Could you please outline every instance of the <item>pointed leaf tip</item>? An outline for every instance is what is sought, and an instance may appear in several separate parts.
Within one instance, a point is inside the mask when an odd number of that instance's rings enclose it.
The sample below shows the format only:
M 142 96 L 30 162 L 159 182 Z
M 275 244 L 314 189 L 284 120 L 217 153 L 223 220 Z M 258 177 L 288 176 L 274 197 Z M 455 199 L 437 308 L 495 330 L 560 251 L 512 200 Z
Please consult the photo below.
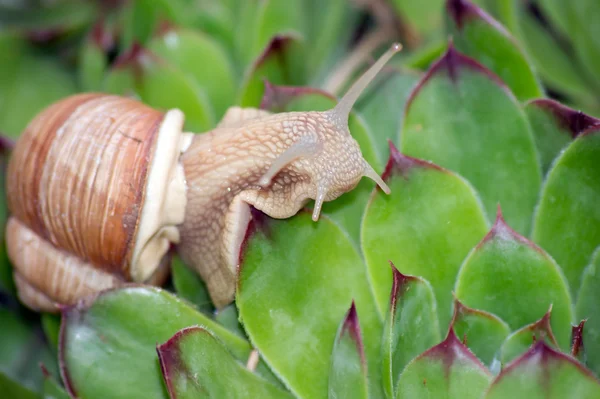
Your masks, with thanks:
M 529 105 L 552 113 L 561 127 L 570 132 L 572 137 L 575 138 L 583 132 L 596 128 L 600 128 L 600 119 L 591 116 L 586 114 L 581 111 L 573 109 L 564 105 L 557 101 L 550 99 L 543 98 L 531 101 Z
M 254 64 L 254 69 L 256 69 L 262 65 L 270 57 L 276 54 L 280 54 L 284 52 L 290 43 L 295 37 L 291 35 L 275 35 L 267 45 L 263 51 L 256 60 Z
M 587 319 L 583 319 L 578 325 L 572 326 L 571 350 L 571 355 L 576 358 L 580 358 L 580 356 L 584 350 L 583 333 L 585 322 L 586 324 Z
M 478 8 L 476 7 L 470 2 L 466 0 L 448 0 L 446 3 L 446 7 L 449 14 L 454 20 L 459 29 L 462 29 L 463 25 L 467 19 L 477 15 Z
M 433 168 L 442 171 L 446 170 L 435 164 L 421 159 L 415 158 L 402 154 L 393 143 L 391 140 L 388 140 L 390 151 L 390 155 L 382 176 L 382 180 L 386 181 L 395 174 L 398 174 L 403 177 L 406 177 L 411 169 L 416 167 L 427 168 Z
M 519 242 L 528 246 L 543 254 L 543 250 L 531 241 L 517 232 L 511 227 L 508 225 L 503 216 L 500 204 L 497 205 L 497 214 L 495 222 L 491 229 L 478 246 L 478 247 L 494 239 L 497 239 L 505 241 L 514 241 Z
M 348 312 L 347 312 L 339 339 L 341 339 L 345 334 L 349 335 L 356 345 L 359 352 L 362 364 L 366 365 L 364 346 L 362 341 L 360 325 L 358 316 L 354 300 L 352 300 L 351 306 Z
M 418 278 L 414 276 L 406 275 L 400 272 L 396 267 L 390 259 L 389 263 L 391 267 L 393 274 L 392 286 L 391 295 L 390 301 L 392 310 L 395 311 L 398 300 L 405 285 L 409 282 L 418 280 Z
M 286 109 L 290 102 L 299 97 L 316 94 L 335 101 L 337 99 L 332 94 L 323 90 L 317 88 L 301 86 L 293 86 L 277 85 L 272 83 L 265 78 L 263 80 L 265 88 L 264 89 L 264 93 L 261 101 L 260 108 L 263 109 L 275 112 L 281 112 Z
M 512 96 L 512 93 L 506 85 L 496 74 L 473 58 L 469 57 L 457 50 L 453 43 L 452 39 L 449 39 L 447 51 L 435 62 L 431 66 L 420 81 L 413 90 L 406 104 L 406 109 L 409 109 L 415 97 L 427 82 L 439 74 L 447 74 L 448 78 L 456 85 L 459 81 L 461 70 L 471 70 L 484 75 L 501 87 Z
M 419 356 L 419 358 L 427 357 L 440 359 L 443 363 L 447 374 L 455 361 L 463 359 L 467 360 L 471 363 L 476 365 L 487 374 L 490 374 L 486 367 L 481 362 L 467 347 L 457 336 L 454 329 L 450 326 L 446 337 L 442 342 L 428 350 Z

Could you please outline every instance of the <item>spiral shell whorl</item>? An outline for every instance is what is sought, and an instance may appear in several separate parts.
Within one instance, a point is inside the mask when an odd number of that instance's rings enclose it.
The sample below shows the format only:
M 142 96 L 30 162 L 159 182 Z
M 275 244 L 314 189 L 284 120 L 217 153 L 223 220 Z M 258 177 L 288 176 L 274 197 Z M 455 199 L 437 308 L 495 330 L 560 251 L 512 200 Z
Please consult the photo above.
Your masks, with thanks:
M 163 117 L 162 113 L 131 99 L 100 94 L 83 94 L 70 97 L 50 106 L 31 122 L 18 142 L 8 167 L 8 204 L 12 215 L 42 238 L 59 248 L 113 274 L 129 280 L 129 264 L 133 250 L 132 241 L 138 227 L 138 217 L 144 198 L 146 181 L 157 134 Z

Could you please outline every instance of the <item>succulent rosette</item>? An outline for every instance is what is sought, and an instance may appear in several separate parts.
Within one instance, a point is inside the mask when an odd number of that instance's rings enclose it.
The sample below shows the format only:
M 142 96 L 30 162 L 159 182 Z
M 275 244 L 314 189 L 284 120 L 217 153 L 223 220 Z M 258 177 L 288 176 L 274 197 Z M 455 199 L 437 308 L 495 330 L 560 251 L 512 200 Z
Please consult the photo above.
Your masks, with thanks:
M 600 44 L 594 20 L 600 9 L 593 1 L 486 1 L 448 0 L 368 2 L 363 10 L 342 1 L 241 1 L 197 2 L 115 2 L 111 4 L 65 1 L 33 13 L 15 7 L 6 13 L 7 28 L 0 36 L 0 130 L 15 139 L 31 117 L 51 101 L 79 91 L 101 91 L 134 97 L 158 109 L 180 108 L 186 115 L 186 129 L 202 132 L 212 129 L 232 104 L 279 111 L 329 109 L 356 74 L 371 62 L 356 34 L 367 28 L 387 34 L 368 50 L 375 54 L 400 36 L 406 46 L 361 97 L 348 122 L 364 156 L 392 190 L 389 196 L 365 178 L 354 190 L 323 206 L 321 220 L 313 222 L 309 208 L 284 221 L 270 218 L 255 209 L 240 252 L 235 303 L 216 312 L 200 277 L 175 258 L 169 285 L 161 288 L 137 285 L 106 291 L 62 309 L 60 315 L 34 315 L 18 304 L 7 258 L 1 263 L 0 390 L 15 398 L 139 398 L 229 397 L 234 398 L 600 398 L 600 129 L 598 93 Z M 382 11 L 403 29 L 388 31 Z M 3 142 L 4 155 L 10 156 L 10 139 Z M 61 18 L 66 9 L 78 18 Z

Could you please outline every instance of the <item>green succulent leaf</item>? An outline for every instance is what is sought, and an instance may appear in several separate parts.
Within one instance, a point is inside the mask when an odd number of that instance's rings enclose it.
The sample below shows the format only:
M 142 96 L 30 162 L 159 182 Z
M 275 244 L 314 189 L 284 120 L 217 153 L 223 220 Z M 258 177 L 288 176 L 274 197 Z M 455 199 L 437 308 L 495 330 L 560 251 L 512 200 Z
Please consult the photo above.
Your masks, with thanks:
M 217 120 L 223 116 L 228 107 L 234 104 L 237 81 L 234 70 L 228 55 L 218 42 L 209 36 L 193 30 L 181 29 L 171 29 L 164 32 L 159 36 L 152 39 L 147 46 L 149 50 L 175 66 L 187 76 L 192 78 L 209 99 L 214 111 L 214 115 Z
M 529 63 L 517 42 L 504 27 L 481 9 L 468 0 L 447 0 L 446 5 L 447 19 L 447 29 L 452 36 L 454 44 L 458 50 L 480 62 L 500 77 L 510 88 L 517 98 L 521 101 L 542 96 L 543 90 Z
M 299 397 L 306 398 L 326 397 L 328 390 L 328 380 L 330 360 L 339 323 L 347 311 L 347 306 L 354 299 L 363 328 L 364 349 L 368 362 L 370 392 L 376 397 L 381 396 L 381 375 L 378 361 L 380 349 L 382 323 L 377 312 L 375 303 L 371 293 L 363 261 L 349 238 L 339 227 L 325 216 L 316 223 L 312 221 L 310 213 L 302 211 L 297 215 L 284 221 L 271 219 L 254 210 L 238 272 L 238 284 L 236 301 L 243 325 L 254 346 L 259 350 L 265 360 L 290 390 Z
M 80 89 L 84 91 L 99 91 L 103 88 L 103 83 L 108 65 L 107 53 L 114 44 L 115 39 L 111 30 L 111 27 L 103 23 L 97 23 L 92 29 L 81 48 L 78 55 L 78 81 Z
M 507 366 L 494 380 L 484 398 L 489 399 L 500 399 L 516 397 L 525 398 L 565 398 L 596 399 L 600 390 L 600 383 L 593 375 L 574 359 L 548 346 L 545 341 L 539 341 L 530 348 L 530 350 Z
M 600 297 L 599 293 L 600 291 L 600 246 L 596 251 L 589 266 L 585 269 L 582 279 L 582 283 L 576 306 L 576 314 L 578 319 L 587 319 L 583 334 L 586 365 L 598 375 L 600 375 Z
M 331 359 L 331 365 L 329 373 L 328 398 L 333 399 L 368 399 L 367 367 L 361 333 L 360 325 L 354 301 L 339 327 L 336 336 Z
M 558 348 L 558 345 L 551 328 L 551 315 L 552 311 L 551 309 L 546 312 L 542 318 L 535 322 L 519 329 L 511 334 L 502 345 L 500 356 L 502 364 L 506 364 L 525 353 L 535 343 L 542 340 L 553 347 Z
M 498 201 L 502 204 L 509 222 L 522 234 L 529 234 L 532 213 L 536 203 L 541 182 L 540 168 L 531 131 L 520 105 L 507 88 L 489 71 L 481 65 L 450 47 L 447 53 L 432 66 L 415 91 L 408 103 L 401 138 L 401 151 L 408 155 L 428 160 L 458 173 L 469 181 L 480 194 L 488 216 L 492 218 Z
M 241 337 L 246 338 L 243 328 L 239 322 L 239 317 L 237 309 L 234 304 L 231 304 L 215 312 L 215 320 L 229 330 Z
M 244 367 L 239 361 L 230 354 L 227 347 L 213 334 L 208 330 L 201 327 L 193 326 L 181 330 L 165 343 L 158 345 L 156 349 L 164 379 L 171 399 L 177 399 L 207 397 L 224 398 L 228 397 L 243 398 L 293 398 L 290 394 L 273 385 Z
M 576 97 L 590 101 L 589 87 L 585 76 L 581 73 L 578 62 L 573 62 L 572 49 L 562 44 L 563 40 L 558 39 L 549 31 L 550 27 L 542 22 L 528 11 L 526 2 L 511 1 L 513 9 L 512 16 L 515 22 L 513 30 L 524 46 L 527 52 L 533 59 L 538 73 L 550 87 Z
M 53 314 L 47 313 L 41 314 L 42 327 L 46 338 L 54 354 L 56 354 L 58 349 L 59 333 L 61 320 L 60 315 Z
M 10 3 L 3 3 L 0 7 L 0 26 L 5 30 L 22 32 L 41 33 L 66 35 L 77 31 L 93 21 L 95 15 L 98 11 L 98 4 L 91 2 L 83 2 L 76 0 L 64 0 L 62 1 L 47 3 L 37 3 L 25 2 L 27 6 L 15 7 L 16 2 Z
M 356 104 L 356 109 L 365 120 L 373 133 L 375 145 L 380 159 L 385 159 L 389 156 L 388 140 L 395 141 L 401 126 L 404 115 L 400 111 L 404 108 L 412 90 L 420 79 L 420 74 L 412 71 L 394 70 L 390 73 L 381 72 L 382 76 L 376 79 L 365 91 L 358 100 Z
M 64 65 L 55 59 L 38 54 L 22 39 L 10 34 L 0 33 L 0 40 L 0 101 L 0 132 L 10 137 L 18 137 L 33 117 L 43 109 L 52 103 L 64 97 L 74 93 L 76 89 L 75 80 Z
M 52 375 L 48 374 L 44 376 L 43 395 L 43 399 L 69 399 L 69 395 L 55 378 Z
M 570 335 L 570 326 L 573 319 L 572 304 L 567 282 L 559 267 L 549 255 L 524 237 L 515 232 L 504 220 L 499 208 L 496 222 L 490 231 L 465 260 L 458 275 L 455 291 L 458 299 L 468 306 L 490 312 L 502 318 L 513 330 L 535 321 L 552 306 L 552 329 L 556 336 L 559 346 L 565 350 L 569 349 Z
M 600 87 L 600 57 L 600 29 L 597 22 L 600 18 L 600 9 L 596 0 L 579 0 L 581 1 L 571 2 L 567 5 L 572 9 L 571 35 L 573 44 L 585 70 L 588 74 L 596 90 Z
M 554 100 L 546 99 L 537 99 L 527 103 L 524 108 L 530 122 L 540 157 L 542 168 L 544 174 L 549 170 L 553 162 L 557 157 L 562 149 L 566 147 L 573 139 L 582 132 L 596 125 L 600 126 L 600 120 L 565 106 Z
M 33 321 L 19 316 L 17 311 L 0 306 L 0 323 L 2 335 L 0 342 L 0 376 L 5 376 L 4 380 L 14 381 L 14 385 L 23 385 L 29 390 L 40 391 L 43 377 L 39 364 L 44 363 L 52 373 L 57 374 L 58 370 L 57 364 L 53 355 L 39 330 L 39 325 Z M 11 385 L 9 381 L 3 383 L 7 386 Z M 6 392 L 0 388 L 0 393 Z
M 489 368 L 493 368 L 496 364 L 498 353 L 503 343 L 510 333 L 510 328 L 505 322 L 495 315 L 481 310 L 471 308 L 464 305 L 459 300 L 455 300 L 454 305 L 454 314 L 451 325 L 458 337 L 461 337 L 463 341 L 474 354 Z
M 307 20 L 304 11 L 304 2 L 300 0 L 290 0 L 283 2 L 276 0 L 265 0 L 260 3 L 255 26 L 252 49 L 252 59 L 262 52 L 274 38 L 283 35 L 294 36 L 303 41 L 305 40 L 302 33 L 306 31 Z
M 569 283 L 572 294 L 574 298 L 581 284 L 581 277 L 584 269 L 590 262 L 593 251 L 600 245 L 600 208 L 597 203 L 600 195 L 600 129 L 595 128 L 580 134 L 560 155 L 549 172 L 542 191 L 534 222 L 533 240 L 548 252 L 561 267 Z
M 118 59 L 110 71 L 105 81 L 105 88 L 109 93 L 124 95 L 135 95 L 148 105 L 166 111 L 173 108 L 179 108 L 186 116 L 184 130 L 200 133 L 209 130 L 215 123 L 213 111 L 207 96 L 194 79 L 148 50 L 135 45 Z
M 0 392 L 8 398 L 15 399 L 35 399 L 40 398 L 38 394 L 27 387 L 20 384 L 12 379 L 2 371 L 0 371 Z
M 306 87 L 277 86 L 266 81 L 265 86 L 265 93 L 261 103 L 261 107 L 274 112 L 313 111 L 323 111 L 333 108 L 336 104 L 335 99 L 327 93 L 317 89 Z M 335 221 L 339 223 L 358 244 L 364 210 L 375 183 L 367 179 L 362 179 L 356 188 L 333 201 L 323 204 L 322 213 L 329 216 Z M 375 149 L 375 141 L 365 121 L 353 111 L 349 116 L 348 125 L 352 136 L 358 143 L 364 158 L 378 171 L 383 165 Z
M 200 276 L 184 264 L 178 256 L 173 256 L 171 267 L 171 277 L 175 291 L 179 297 L 187 300 L 199 308 L 199 310 L 207 314 L 213 314 L 214 308 L 206 287 Z
M 407 364 L 417 356 L 440 341 L 440 337 L 435 298 L 430 284 L 425 280 L 419 277 L 402 275 L 392 263 L 393 281 L 389 309 L 384 326 L 384 333 L 382 345 L 383 377 L 384 390 L 387 398 L 394 398 L 398 379 Z
M 445 329 L 450 321 L 453 297 L 451 292 L 461 263 L 488 228 L 483 209 L 474 190 L 466 181 L 455 174 L 430 163 L 400 154 L 394 147 L 390 146 L 391 155 L 383 177 L 391 189 L 391 195 L 386 195 L 379 189 L 375 191 L 366 210 L 361 233 L 362 246 L 380 313 L 384 315 L 389 306 L 389 296 L 392 286 L 392 271 L 386 266 L 390 259 L 402 274 L 419 276 L 430 282 L 436 297 L 440 328 Z
M 238 103 L 245 107 L 258 107 L 261 103 L 265 88 L 264 81 L 266 80 L 277 85 L 298 85 L 302 84 L 304 79 L 299 77 L 293 70 L 294 59 L 301 52 L 303 44 L 294 36 L 277 36 L 270 41 L 267 46 L 261 54 L 249 67 L 245 74 L 238 97 Z
M 82 303 L 64 310 L 59 353 L 64 380 L 70 393 L 82 397 L 104 397 L 115 396 L 131 398 L 163 398 L 167 396 L 162 380 L 159 362 L 156 356 L 156 344 L 167 340 L 179 330 L 192 325 L 199 325 L 209 330 L 220 339 L 235 358 L 243 362 L 247 361 L 251 348 L 247 342 L 197 311 L 186 302 L 163 290 L 151 287 L 138 287 L 134 286 L 105 292 Z M 258 369 L 263 376 L 264 365 L 260 365 Z
M 468 399 L 480 398 L 492 379 L 491 375 L 485 367 L 460 341 L 451 328 L 445 340 L 439 344 L 428 350 L 407 365 L 398 382 L 397 399 L 418 399 L 426 397 L 430 398 L 451 399 L 455 398 Z

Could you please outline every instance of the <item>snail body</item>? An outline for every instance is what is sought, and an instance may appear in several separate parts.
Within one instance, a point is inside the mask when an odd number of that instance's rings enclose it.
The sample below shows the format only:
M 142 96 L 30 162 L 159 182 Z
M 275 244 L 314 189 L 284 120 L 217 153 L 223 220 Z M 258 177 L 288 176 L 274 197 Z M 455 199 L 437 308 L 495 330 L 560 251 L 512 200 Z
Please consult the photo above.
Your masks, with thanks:
M 388 193 L 389 189 L 363 157 L 359 147 L 347 128 L 348 115 L 360 92 L 399 48 L 396 44 L 358 80 L 335 108 L 324 112 L 293 112 L 273 114 L 258 109 L 231 107 L 214 130 L 201 134 L 183 133 L 184 116 L 179 110 L 157 111 L 133 99 L 99 93 L 89 93 L 74 95 L 49 106 L 30 122 L 13 149 L 7 172 L 7 192 L 10 215 L 6 229 L 8 255 L 14 267 L 14 276 L 21 301 L 34 310 L 56 311 L 61 304 L 71 304 L 86 295 L 132 281 L 160 285 L 169 273 L 170 249 L 174 244 L 185 263 L 200 274 L 216 307 L 221 308 L 234 300 L 235 274 L 241 245 L 250 217 L 250 205 L 274 218 L 287 218 L 298 212 L 309 199 L 315 199 L 313 221 L 318 219 L 323 202 L 332 200 L 355 187 L 363 176 L 371 177 Z

